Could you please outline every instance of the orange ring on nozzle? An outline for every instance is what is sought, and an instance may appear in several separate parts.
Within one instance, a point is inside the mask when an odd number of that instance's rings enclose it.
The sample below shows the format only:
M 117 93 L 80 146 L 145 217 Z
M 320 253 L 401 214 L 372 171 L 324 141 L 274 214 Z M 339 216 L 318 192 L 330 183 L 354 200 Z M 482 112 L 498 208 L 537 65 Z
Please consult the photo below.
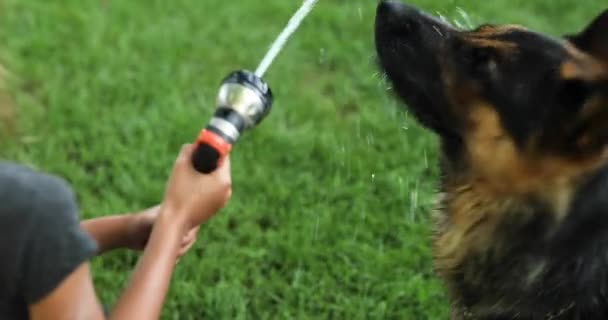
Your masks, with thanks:
M 220 136 L 214 132 L 207 129 L 203 129 L 197 139 L 197 144 L 206 144 L 210 146 L 216 150 L 220 155 L 220 163 L 218 163 L 218 166 L 221 166 L 221 161 L 228 155 L 233 146 Z

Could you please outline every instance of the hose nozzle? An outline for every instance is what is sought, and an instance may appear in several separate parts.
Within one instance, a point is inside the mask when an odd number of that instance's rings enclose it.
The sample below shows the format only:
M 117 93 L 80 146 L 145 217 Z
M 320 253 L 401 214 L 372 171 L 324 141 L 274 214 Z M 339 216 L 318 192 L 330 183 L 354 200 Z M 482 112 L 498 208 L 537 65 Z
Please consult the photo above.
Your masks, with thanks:
M 229 153 L 233 146 L 244 132 L 257 126 L 269 114 L 273 101 L 272 91 L 265 81 L 252 72 L 245 70 L 240 70 L 232 73 L 224 79 L 220 87 L 216 103 L 216 111 L 208 124 L 201 132 L 196 141 L 197 146 L 192 159 L 194 168 L 199 172 L 207 174 L 212 172 L 221 165 L 224 159 Z

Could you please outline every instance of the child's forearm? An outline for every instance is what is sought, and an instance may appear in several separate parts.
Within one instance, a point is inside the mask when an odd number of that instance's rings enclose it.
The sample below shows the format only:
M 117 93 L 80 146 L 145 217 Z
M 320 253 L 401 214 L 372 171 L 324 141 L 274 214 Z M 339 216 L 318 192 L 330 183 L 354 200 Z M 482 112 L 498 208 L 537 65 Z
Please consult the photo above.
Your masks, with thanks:
M 81 222 L 81 228 L 87 232 L 98 244 L 98 255 L 117 249 L 125 247 L 129 239 L 128 238 L 131 232 L 132 222 L 134 215 L 130 214 L 122 214 L 86 220 Z
M 161 217 L 159 222 L 155 226 L 150 237 L 150 241 L 138 263 L 127 286 L 112 311 L 110 319 L 159 319 L 179 250 L 182 235 L 185 229 L 178 224 Z

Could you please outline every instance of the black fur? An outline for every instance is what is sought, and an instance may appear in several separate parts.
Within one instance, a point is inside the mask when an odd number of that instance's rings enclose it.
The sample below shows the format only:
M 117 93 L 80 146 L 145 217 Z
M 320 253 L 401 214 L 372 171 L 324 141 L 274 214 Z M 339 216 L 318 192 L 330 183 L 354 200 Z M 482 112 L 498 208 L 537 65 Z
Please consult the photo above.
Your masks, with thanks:
M 453 319 L 608 319 L 608 163 L 604 158 L 608 137 L 608 11 L 599 16 L 580 32 L 558 38 L 516 27 L 486 25 L 470 31 L 458 30 L 415 8 L 397 1 L 381 1 L 378 6 L 375 31 L 376 44 L 380 66 L 393 84 L 394 91 L 421 123 L 439 136 L 441 143 L 441 189 L 450 197 L 458 197 L 460 190 L 452 186 L 463 181 L 475 181 L 476 173 L 468 147 L 472 129 L 469 116 L 479 102 L 493 109 L 500 122 L 500 126 L 523 159 L 556 160 L 563 162 L 567 185 L 560 190 L 572 191 L 563 217 L 556 210 L 555 197 L 545 197 L 542 184 L 545 178 L 548 186 L 561 174 L 559 170 L 551 172 L 554 176 L 537 178 L 541 185 L 524 194 L 519 191 L 497 193 L 495 203 L 508 203 L 500 213 L 497 226 L 483 250 L 471 249 L 463 260 L 442 274 L 454 302 Z M 448 207 L 442 213 L 447 216 L 439 227 L 444 233 L 451 227 Z M 471 206 L 470 210 L 483 212 L 484 206 Z M 470 224 L 475 227 L 488 222 L 482 219 Z M 475 248 L 479 244 L 463 242 L 463 246 Z

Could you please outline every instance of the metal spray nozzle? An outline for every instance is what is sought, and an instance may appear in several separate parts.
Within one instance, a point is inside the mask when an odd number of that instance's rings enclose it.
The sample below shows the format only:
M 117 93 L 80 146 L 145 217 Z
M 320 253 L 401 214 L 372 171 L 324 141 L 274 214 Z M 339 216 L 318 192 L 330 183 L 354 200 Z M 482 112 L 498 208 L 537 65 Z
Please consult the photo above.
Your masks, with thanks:
M 216 110 L 212 118 L 197 140 L 198 145 L 193 156 L 193 164 L 196 170 L 203 173 L 209 173 L 215 170 L 229 153 L 232 147 L 244 132 L 258 125 L 270 112 L 273 100 L 272 91 L 265 81 L 250 71 L 241 70 L 232 73 L 224 79 L 220 87 L 216 104 Z

